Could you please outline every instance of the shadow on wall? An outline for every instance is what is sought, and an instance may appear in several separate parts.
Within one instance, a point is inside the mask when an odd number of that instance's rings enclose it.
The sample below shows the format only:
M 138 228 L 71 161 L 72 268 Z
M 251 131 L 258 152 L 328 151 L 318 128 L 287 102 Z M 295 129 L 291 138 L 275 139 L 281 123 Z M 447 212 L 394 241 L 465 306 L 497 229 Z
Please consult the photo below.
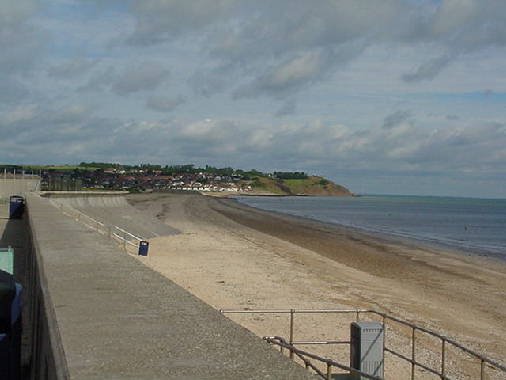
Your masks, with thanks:
M 26 219 L 22 218 L 18 219 L 8 219 L 9 202 L 0 204 L 0 227 L 2 230 L 0 240 L 0 248 L 5 248 L 10 247 L 14 249 L 14 277 L 15 281 L 23 286 L 22 302 L 23 306 L 22 317 L 21 358 L 21 365 L 20 372 L 21 376 L 10 377 L 16 379 L 20 378 L 24 379 L 28 378 L 29 373 L 31 345 L 31 326 L 29 294 L 26 291 L 28 287 L 27 265 L 28 261 L 29 247 L 28 225 Z

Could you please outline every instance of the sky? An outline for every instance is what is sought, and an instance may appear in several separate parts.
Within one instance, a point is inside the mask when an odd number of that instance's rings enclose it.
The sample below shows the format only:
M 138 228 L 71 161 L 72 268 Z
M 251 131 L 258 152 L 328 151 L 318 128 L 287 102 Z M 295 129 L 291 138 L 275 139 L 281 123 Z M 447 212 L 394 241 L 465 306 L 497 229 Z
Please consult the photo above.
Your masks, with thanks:
M 358 193 L 440 195 L 506 198 L 506 0 L 188 0 L 1 0 L 0 15 L 0 163 L 37 164 L 71 164 L 87 161 L 168 164 L 193 164 L 268 171 L 299 170 L 328 177 Z

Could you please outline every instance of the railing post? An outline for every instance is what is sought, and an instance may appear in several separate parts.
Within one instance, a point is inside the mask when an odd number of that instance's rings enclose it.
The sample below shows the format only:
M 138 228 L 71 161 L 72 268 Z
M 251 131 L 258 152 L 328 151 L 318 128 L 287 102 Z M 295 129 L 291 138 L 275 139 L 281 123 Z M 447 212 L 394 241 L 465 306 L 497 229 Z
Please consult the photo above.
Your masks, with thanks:
M 294 327 L 294 315 L 295 311 L 296 310 L 292 309 L 290 311 L 290 323 L 289 342 L 292 347 L 293 345 Z M 293 359 L 293 351 L 294 350 L 290 349 L 290 359 Z
M 481 365 L 480 376 L 480 380 L 484 380 L 485 378 L 485 362 L 482 358 L 481 360 Z
M 414 380 L 415 376 L 415 327 L 412 327 L 412 344 L 411 363 L 411 380 Z
M 446 357 L 445 348 L 445 341 L 446 340 L 442 339 L 442 343 L 441 366 L 441 379 L 445 379 L 445 355 Z
M 327 380 L 331 380 L 332 378 L 332 371 L 331 364 L 327 362 Z
M 383 358 L 385 357 L 386 339 L 386 317 L 384 314 L 382 318 L 383 328 L 383 332 L 384 330 L 383 337 Z

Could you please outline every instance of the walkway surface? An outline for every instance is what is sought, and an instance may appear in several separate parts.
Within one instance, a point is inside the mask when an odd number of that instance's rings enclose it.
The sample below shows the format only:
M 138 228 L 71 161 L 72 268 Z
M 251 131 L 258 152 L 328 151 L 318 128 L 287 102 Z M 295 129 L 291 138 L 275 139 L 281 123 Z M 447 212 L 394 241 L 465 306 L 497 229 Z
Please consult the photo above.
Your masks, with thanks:
M 314 377 L 303 368 L 295 364 L 248 331 L 224 317 L 218 312 L 183 289 L 150 269 L 134 258 L 122 252 L 114 242 L 65 216 L 46 199 L 33 195 L 27 197 L 34 238 L 44 264 L 44 270 L 71 379 L 308 379 Z

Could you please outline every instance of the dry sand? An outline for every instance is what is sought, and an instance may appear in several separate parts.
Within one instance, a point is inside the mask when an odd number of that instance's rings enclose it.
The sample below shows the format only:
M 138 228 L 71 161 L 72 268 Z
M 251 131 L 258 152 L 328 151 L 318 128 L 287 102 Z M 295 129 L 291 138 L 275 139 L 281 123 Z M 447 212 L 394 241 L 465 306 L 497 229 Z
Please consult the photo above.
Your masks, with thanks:
M 419 324 L 454 338 L 475 350 L 504 362 L 506 354 L 506 265 L 501 262 L 378 238 L 340 227 L 252 209 L 233 201 L 195 195 L 166 194 L 129 195 L 129 202 L 179 230 L 180 234 L 152 239 L 149 258 L 141 258 L 146 264 L 218 309 L 291 309 L 373 308 Z M 296 315 L 295 339 L 346 339 L 352 317 L 310 315 Z M 228 315 L 259 335 L 288 335 L 288 319 L 286 315 Z M 470 371 L 464 378 L 478 378 L 479 368 L 476 363 L 449 352 L 448 359 Z M 409 373 L 409 365 L 401 365 L 393 359 L 387 359 L 388 378 L 406 378 Z M 347 362 L 348 351 L 334 347 L 301 347 Z M 407 337 L 410 331 L 391 330 L 388 343 L 399 346 L 404 343 L 403 353 L 410 355 Z M 438 355 L 425 352 L 423 348 L 416 355 L 432 366 L 439 366 Z M 421 346 L 437 351 L 439 342 L 420 339 Z M 489 371 L 493 378 L 504 378 L 493 371 Z M 426 378 L 421 371 L 416 378 Z

